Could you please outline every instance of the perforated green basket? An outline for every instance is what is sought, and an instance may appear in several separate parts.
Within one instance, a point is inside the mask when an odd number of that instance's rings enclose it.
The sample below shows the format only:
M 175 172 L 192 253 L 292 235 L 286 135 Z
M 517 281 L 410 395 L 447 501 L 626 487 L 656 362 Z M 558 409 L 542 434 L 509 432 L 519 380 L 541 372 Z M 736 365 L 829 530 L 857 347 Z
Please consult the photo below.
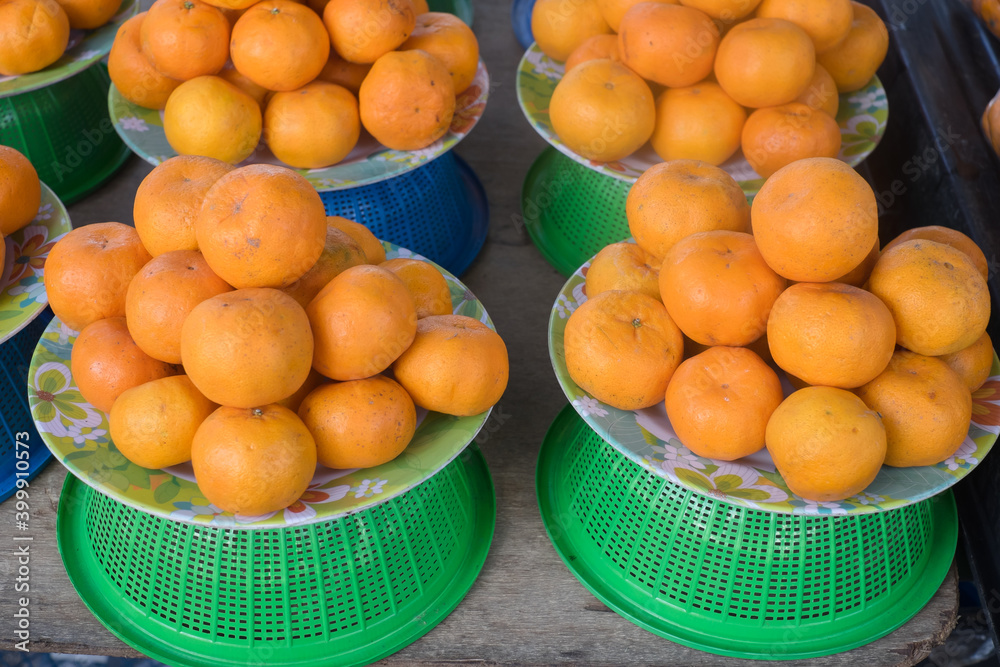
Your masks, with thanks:
M 71 581 L 89 609 L 115 635 L 140 652 L 171 665 L 357 665 L 370 663 L 397 651 L 431 630 L 456 607 L 476 579 L 489 549 L 495 521 L 495 498 L 489 470 L 474 444 L 439 473 L 408 492 L 365 511 L 329 522 L 271 530 L 243 530 L 198 526 L 154 517 L 122 504 L 67 476 L 60 500 L 57 527 L 59 549 Z
M 679 643 L 716 654 L 753 659 L 798 659 L 838 653 L 876 640 L 906 623 L 930 600 L 943 581 L 954 558 L 957 541 L 957 516 L 951 492 L 893 511 L 847 516 L 802 516 L 747 509 L 682 488 L 637 465 L 595 434 L 568 405 L 551 426 L 540 452 L 536 480 L 541 516 L 554 546 L 569 569 L 592 593 L 621 615 L 653 633 Z

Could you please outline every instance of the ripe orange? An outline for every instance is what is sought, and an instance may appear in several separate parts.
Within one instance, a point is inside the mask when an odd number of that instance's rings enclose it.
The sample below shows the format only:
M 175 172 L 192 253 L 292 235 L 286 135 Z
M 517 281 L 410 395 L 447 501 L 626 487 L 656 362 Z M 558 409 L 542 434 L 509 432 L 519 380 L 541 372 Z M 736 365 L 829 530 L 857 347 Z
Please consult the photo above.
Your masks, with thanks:
M 991 100 L 984 111 L 981 120 L 981 126 L 987 138 L 995 153 L 1000 154 L 1000 102 L 1000 92 Z M 1000 9 L 998 9 L 998 17 L 1000 17 Z
M 412 3 L 393 0 L 330 0 L 324 9 L 323 18 L 334 50 L 347 61 L 364 64 L 373 63 L 382 56 L 399 47 L 415 29 L 416 17 Z
M 361 85 L 371 68 L 371 64 L 362 64 L 352 63 L 339 56 L 336 51 L 331 49 L 328 60 L 316 79 L 339 85 L 350 90 L 355 96 L 359 93 Z
M 568 72 L 577 66 L 587 61 L 601 59 L 621 60 L 618 51 L 618 39 L 616 34 L 600 34 L 589 38 L 582 43 L 570 54 L 565 63 L 565 71 Z
M 240 13 L 261 0 L 203 0 L 221 9 L 228 17 L 234 15 L 237 19 Z M 231 19 L 231 23 L 235 23 L 235 19 Z
M 279 511 L 295 502 L 306 490 L 315 472 L 317 458 L 315 441 L 298 416 L 286 408 L 274 404 L 247 409 L 220 407 L 201 424 L 192 442 L 192 464 L 200 491 L 208 501 L 224 510 L 246 516 L 256 516 Z
M 263 123 L 264 139 L 277 158 L 292 167 L 310 169 L 326 167 L 342 161 L 358 143 L 361 128 L 357 100 L 349 90 L 334 84 L 317 81 L 290 92 L 279 92 L 273 95 L 266 107 Z
M 612 30 L 616 33 L 619 31 L 621 22 L 626 12 L 633 6 L 641 2 L 648 1 L 661 2 L 669 4 L 681 4 L 676 0 L 596 0 L 599 9 L 601 14 Z M 569 68 L 569 63 L 567 60 L 567 72 Z
M 884 464 L 895 467 L 934 465 L 946 459 L 955 452 L 967 436 L 972 413 L 971 393 L 959 376 L 943 360 L 924 356 L 905 350 L 899 350 L 893 356 L 886 370 L 872 381 L 856 390 L 857 395 L 872 409 L 881 414 L 887 432 L 888 446 Z
M 753 454 L 764 447 L 766 426 L 771 415 L 783 399 L 781 384 L 776 374 L 758 355 L 746 348 L 715 346 L 682 362 L 673 375 L 665 395 L 666 411 L 675 432 L 682 443 L 700 456 L 729 461 Z
M 422 14 L 426 13 L 430 11 L 429 6 L 427 0 L 410 0 L 414 10 L 414 14 L 418 16 Z
M 191 460 L 191 444 L 198 427 L 218 406 L 204 397 L 185 374 L 150 381 L 127 390 L 115 400 L 109 414 L 109 433 L 117 448 L 124 456 L 137 465 L 154 470 L 180 464 Z
M 346 233 L 358 243 L 364 251 L 369 264 L 378 264 L 386 260 L 385 250 L 381 243 L 369 229 L 360 223 L 337 216 L 327 216 L 327 224 Z
M 146 12 L 142 12 L 123 23 L 116 34 L 108 59 L 108 71 L 113 83 L 122 96 L 133 103 L 146 108 L 163 109 L 171 93 L 180 85 L 181 81 L 164 76 L 156 70 L 141 50 L 140 31 Z
M 841 148 L 841 131 L 833 116 L 796 101 L 785 105 L 757 109 L 748 118 L 742 130 L 742 146 L 746 159 L 758 174 L 765 178 L 769 177 L 781 168 L 798 160 L 819 157 L 836 158 Z
M 25 156 L 14 148 L 0 145 L 0 234 L 8 236 L 28 225 L 38 214 L 41 198 L 40 180 L 34 167 Z
M 283 399 L 294 393 L 308 377 L 314 345 L 306 312 L 293 298 L 277 290 L 268 288 L 249 288 L 223 293 L 205 300 L 193 308 L 184 322 L 181 332 L 181 355 L 187 375 L 207 398 L 221 405 L 244 408 L 269 404 Z
M 326 64 L 330 50 L 330 42 L 321 18 L 309 7 L 290 0 L 264 0 L 248 8 L 234 25 L 229 45 L 231 58 L 236 69 L 262 87 L 275 91 L 290 91 L 298 89 L 315 79 Z
M 793 101 L 806 89 L 813 77 L 815 64 L 815 49 L 808 35 L 796 25 L 782 19 L 756 18 L 734 26 L 719 43 L 714 69 L 719 84 L 738 104 L 756 108 L 782 105 Z
M 177 367 L 148 356 L 137 346 L 129 333 L 124 317 L 112 317 L 91 322 L 80 332 L 74 343 L 71 355 L 71 371 L 73 380 L 85 400 L 98 409 L 106 413 L 110 412 L 115 401 L 126 390 L 148 382 L 177 374 Z
M 730 175 L 718 167 L 694 160 L 677 160 L 655 165 L 644 172 L 630 189 L 626 203 L 626 212 L 630 231 L 640 246 L 655 257 L 663 258 L 675 243 L 693 233 L 720 229 L 743 232 L 750 232 L 750 207 L 741 188 Z
M 840 44 L 847 36 L 851 28 L 853 17 L 853 11 L 850 0 L 823 0 L 818 2 L 814 0 L 763 0 L 758 6 L 756 16 L 761 17 L 783 19 L 791 22 L 802 28 L 812 40 L 817 54 L 823 53 Z
M 411 396 L 415 404 L 429 410 L 457 416 L 469 416 L 481 414 L 497 403 L 505 391 L 509 377 L 509 365 L 506 346 L 498 334 L 480 321 L 466 316 L 450 314 L 426 317 L 418 322 L 416 336 L 412 345 L 393 363 L 393 372 L 396 379 Z
M 200 0 L 156 0 L 147 12 L 140 28 L 142 52 L 159 73 L 169 78 L 185 81 L 201 76 L 215 74 L 224 67 L 229 57 L 230 24 L 220 9 Z
M 259 85 L 233 67 L 226 67 L 216 75 L 232 84 L 253 98 L 263 110 L 265 104 L 265 100 L 271 91 Z
M 234 164 L 241 162 L 252 154 L 260 141 L 262 126 L 262 116 L 260 106 L 254 98 L 236 86 L 217 76 L 201 76 L 184 82 L 170 94 L 164 110 L 163 129 L 170 146 L 180 155 L 202 155 Z
M 174 364 L 181 364 L 181 327 L 192 309 L 206 299 L 232 290 L 231 286 L 226 283 L 211 270 L 201 253 L 195 250 L 176 250 L 159 255 L 146 264 L 132 280 L 126 293 L 125 311 L 130 333 L 138 346 L 151 357 Z
M 315 440 L 319 463 L 329 468 L 339 469 L 370 468 L 392 460 L 402 453 L 413 437 L 416 426 L 416 410 L 412 399 L 396 381 L 377 374 L 371 378 L 322 385 L 309 394 L 301 404 L 298 413 Z
M 133 208 L 133 217 L 136 231 L 147 251 L 154 257 L 173 250 L 198 250 L 194 226 L 206 194 L 211 186 L 220 178 L 234 168 L 230 164 L 211 158 L 196 156 L 176 156 L 159 164 L 143 179 L 136 192 Z
M 276 404 L 287 408 L 297 413 L 304 399 L 315 389 L 321 385 L 329 381 L 314 369 L 311 369 L 306 379 L 295 393 L 286 398 L 276 402 Z
M 682 0 L 681 4 L 701 10 L 712 17 L 727 23 L 738 21 L 751 14 L 759 4 L 761 0 Z
M 778 470 L 791 491 L 804 498 L 817 501 L 839 501 L 863 491 L 877 476 L 887 452 L 886 426 L 878 413 L 849 391 L 830 387 L 806 387 L 793 393 L 773 412 L 766 429 L 766 445 Z
M 622 410 L 633 410 L 655 405 L 663 400 L 670 379 L 681 361 L 683 353 L 683 339 L 680 330 L 659 301 L 639 292 L 607 291 L 590 298 L 572 313 L 567 323 L 564 336 L 565 358 L 568 372 L 576 384 L 600 401 Z
M 862 88 L 867 85 L 885 58 L 888 50 L 888 30 L 874 10 L 857 2 L 851 2 L 853 13 L 852 24 L 846 38 L 833 48 L 817 56 L 818 61 L 831 75 L 835 81 L 840 92 L 851 92 Z
M 988 279 L 988 263 L 984 253 L 974 241 L 962 232 L 954 229 L 935 225 L 915 228 L 906 230 L 887 244 L 882 250 L 883 252 L 899 244 L 910 240 L 921 239 L 933 241 L 951 246 L 966 254 L 983 276 L 984 279 Z
M 869 252 L 858 266 L 842 276 L 832 281 L 847 284 L 856 287 L 863 287 L 867 282 L 871 272 L 880 255 L 880 243 L 877 237 L 876 240 Z
M 302 277 L 281 290 L 292 296 L 304 309 L 327 283 L 349 267 L 370 263 L 360 245 L 348 235 L 332 226 L 328 225 L 326 239 L 323 251 L 316 263 Z
M 836 120 L 839 109 L 839 96 L 835 81 L 826 69 L 821 65 L 817 63 L 815 67 L 813 76 L 810 82 L 802 93 L 795 101 L 806 105 L 814 109 L 824 111 Z
M 0 75 L 9 76 L 35 72 L 47 67 L 62 57 L 68 44 L 70 28 L 68 15 L 56 0 L 7 0 L 0 4 Z
M 378 266 L 364 265 L 349 268 L 330 281 L 309 304 L 307 311 L 315 338 L 314 368 L 325 376 L 340 381 L 368 378 L 384 371 L 410 346 L 416 334 L 417 320 L 415 303 L 405 284 L 392 272 Z
M 122 0 L 57 0 L 66 13 L 69 20 L 70 28 L 83 30 L 99 28 L 107 23 L 115 15 L 122 4 Z
M 701 81 L 711 73 L 720 39 L 718 28 L 709 16 L 698 10 L 683 6 L 654 2 L 645 2 L 635 5 L 626 12 L 621 22 L 619 32 L 619 52 L 623 63 L 645 79 L 673 88 L 691 86 Z
M 927 240 L 915 239 L 896 245 L 882 253 L 869 278 L 869 290 L 887 304 L 896 324 L 897 343 L 908 350 L 931 357 L 957 352 L 973 344 L 986 330 L 991 310 L 987 284 L 972 261 L 965 253 L 948 245 Z
M 418 320 L 430 316 L 452 314 L 453 309 L 449 286 L 443 275 L 432 265 L 428 262 L 406 258 L 397 258 L 383 262 L 378 266 L 392 272 L 403 281 L 414 300 Z
M 706 81 L 686 88 L 668 88 L 657 97 L 656 126 L 651 137 L 651 144 L 658 155 L 664 160 L 688 159 L 699 160 L 714 165 L 720 165 L 732 156 L 741 146 L 741 137 L 747 117 L 746 111 L 738 104 L 715 82 Z
M 640 148 L 651 136 L 655 126 L 655 102 L 649 87 L 641 77 L 621 63 L 608 59 L 599 59 L 586 62 L 569 71 L 558 83 L 551 98 L 549 110 L 553 128 L 561 140 L 571 149 L 580 155 L 591 160 L 603 162 L 622 159 Z
M 994 352 L 991 339 L 986 332 L 971 345 L 957 352 L 940 356 L 939 358 L 958 374 L 970 391 L 974 392 L 981 387 L 990 376 L 994 357 Z
M 124 317 L 127 287 L 134 277 L 152 257 L 145 250 L 136 231 L 132 227 L 116 222 L 86 225 L 73 230 L 60 239 L 50 252 L 45 265 L 45 283 L 49 304 L 54 314 L 70 328 L 79 331 L 91 323 L 105 318 Z
M 426 147 L 444 136 L 451 124 L 456 104 L 454 87 L 451 76 L 439 59 L 419 50 L 388 53 L 377 60 L 361 86 L 359 94 L 360 116 L 364 127 L 383 145 L 396 150 L 418 150 Z
M 615 290 L 640 292 L 659 300 L 659 275 L 661 261 L 634 243 L 623 242 L 607 245 L 594 257 L 586 274 L 586 295 L 591 298 L 602 292 Z
M 455 15 L 447 13 L 429 12 L 417 16 L 415 27 L 410 37 L 400 46 L 400 50 L 420 49 L 439 59 L 448 70 L 452 78 L 456 95 L 464 92 L 472 83 L 478 68 L 479 48 L 477 39 L 471 28 Z
M 773 269 L 790 280 L 809 282 L 824 282 L 836 279 L 857 267 L 869 253 L 878 235 L 877 203 L 873 191 L 864 179 L 845 163 L 833 158 L 811 158 L 797 161 L 777 171 L 765 183 L 753 201 L 751 214 L 755 239 L 764 258 Z
M 221 177 L 208 191 L 195 225 L 198 244 L 208 263 L 223 280 L 237 288 L 254 287 L 284 287 L 299 279 L 316 263 L 323 251 L 327 234 L 325 208 L 318 194 L 304 177 L 289 169 L 265 164 L 256 164 L 237 169 Z
M 552 59 L 564 62 L 577 47 L 589 38 L 595 35 L 611 33 L 611 29 L 603 16 L 596 0 L 584 0 L 568 3 L 558 0 L 536 0 L 532 8 L 531 27 L 533 36 L 541 50 Z

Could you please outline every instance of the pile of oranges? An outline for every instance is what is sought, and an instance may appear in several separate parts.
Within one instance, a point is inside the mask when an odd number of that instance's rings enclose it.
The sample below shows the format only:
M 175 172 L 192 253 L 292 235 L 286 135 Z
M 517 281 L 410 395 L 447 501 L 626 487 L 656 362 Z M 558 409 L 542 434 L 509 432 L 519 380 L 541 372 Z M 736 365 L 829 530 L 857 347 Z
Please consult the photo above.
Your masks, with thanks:
M 736 182 L 719 167 L 688 160 L 665 162 L 650 169 L 637 180 L 627 198 L 627 218 L 636 243 L 610 244 L 596 255 L 586 274 L 587 301 L 571 314 L 564 332 L 565 360 L 571 379 L 595 398 L 619 409 L 635 410 L 663 403 L 679 440 L 698 455 L 732 461 L 767 448 L 790 490 L 805 498 L 822 501 L 842 500 L 865 489 L 883 465 L 899 467 L 934 465 L 950 457 L 966 438 L 972 413 L 972 393 L 987 380 L 995 355 L 986 329 L 990 316 L 986 257 L 973 241 L 958 231 L 936 226 L 909 230 L 880 249 L 876 199 L 870 186 L 845 163 L 831 158 L 808 158 L 783 167 L 767 180 L 750 207 Z M 785 399 L 776 368 L 784 372 L 796 391 Z
M 872 9 L 851 0 L 621 0 L 538 0 L 533 9 L 532 30 L 538 45 L 547 56 L 566 63 L 566 73 L 554 90 L 549 108 L 553 129 L 567 146 L 585 158 L 601 162 L 623 159 L 649 142 L 662 160 L 695 159 L 719 166 L 741 149 L 749 164 L 764 178 L 797 159 L 838 156 L 842 140 L 836 118 L 840 93 L 855 91 L 867 85 L 887 54 L 888 30 Z
M 4 265 L 6 257 L 6 245 L 3 239 L 26 226 L 37 216 L 41 200 L 41 184 L 36 171 L 26 156 L 15 149 L 0 145 L 0 268 Z
M 121 95 L 139 106 L 164 110 L 164 129 L 168 142 L 180 155 L 201 155 L 236 164 L 250 156 L 263 138 L 276 158 L 295 168 L 322 168 L 341 162 L 358 143 L 362 126 L 382 144 L 396 150 L 420 150 L 442 137 L 450 127 L 459 95 L 472 84 L 479 62 L 478 41 L 470 28 L 452 14 L 429 12 L 425 0 L 309 0 L 307 5 L 292 0 L 157 0 L 150 9 L 121 26 L 109 57 L 109 74 Z
M 71 231 L 52 248 L 46 263 L 46 287 L 51 308 L 65 325 L 79 331 L 71 355 L 71 373 L 84 399 L 109 415 L 110 434 L 117 448 L 134 463 L 154 470 L 191 460 L 202 494 L 217 507 L 251 517 L 287 507 L 305 491 L 318 463 L 331 468 L 367 468 L 392 460 L 403 451 L 416 431 L 416 407 L 464 417 L 483 413 L 496 403 L 508 383 L 508 358 L 502 338 L 477 319 L 452 314 L 450 291 L 443 275 L 428 262 L 402 258 L 387 261 L 382 244 L 362 224 L 326 215 L 318 193 L 295 171 L 271 165 L 232 166 L 207 157 L 177 156 L 156 167 L 141 184 L 134 201 L 134 228 L 117 222 L 91 224 Z

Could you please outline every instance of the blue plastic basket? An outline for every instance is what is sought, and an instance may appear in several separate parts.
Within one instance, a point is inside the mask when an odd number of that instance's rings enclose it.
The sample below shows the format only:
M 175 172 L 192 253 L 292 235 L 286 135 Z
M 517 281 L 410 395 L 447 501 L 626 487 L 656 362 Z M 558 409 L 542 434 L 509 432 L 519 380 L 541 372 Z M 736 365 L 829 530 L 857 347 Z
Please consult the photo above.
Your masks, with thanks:
M 328 215 L 337 215 L 364 224 L 379 238 L 409 249 L 439 264 L 455 275 L 461 275 L 477 256 L 487 236 L 489 213 L 485 191 L 472 169 L 451 151 L 427 164 L 393 178 L 366 186 L 320 193 Z
M 518 40 L 524 49 L 528 49 L 534 41 L 531 26 L 531 17 L 535 0 L 514 0 L 512 7 L 511 16 L 514 31 Z
M 28 368 L 33 351 L 44 329 L 52 318 L 52 311 L 46 307 L 37 317 L 18 333 L 0 346 L 0 439 L 0 502 L 11 496 L 16 489 L 17 471 L 17 441 L 28 443 L 27 475 L 24 479 L 30 480 L 40 472 L 50 460 L 51 454 L 35 428 L 27 398 Z

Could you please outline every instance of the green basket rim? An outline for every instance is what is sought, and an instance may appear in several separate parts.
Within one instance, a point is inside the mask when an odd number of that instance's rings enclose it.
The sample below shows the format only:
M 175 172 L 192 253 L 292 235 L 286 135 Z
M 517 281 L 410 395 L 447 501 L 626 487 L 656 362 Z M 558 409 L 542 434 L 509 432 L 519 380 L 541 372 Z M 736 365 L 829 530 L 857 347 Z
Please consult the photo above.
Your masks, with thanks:
M 568 569 L 587 590 L 621 616 L 655 635 L 688 647 L 717 655 L 754 660 L 791 660 L 821 657 L 863 646 L 893 632 L 910 620 L 928 603 L 945 579 L 954 559 L 958 535 L 957 512 L 953 495 L 948 491 L 923 502 L 933 503 L 934 527 L 941 532 L 929 540 L 930 554 L 922 571 L 909 575 L 916 582 L 901 599 L 895 600 L 891 620 L 882 615 L 850 628 L 850 637 L 845 640 L 830 639 L 830 633 L 803 641 L 783 637 L 780 644 L 762 634 L 758 640 L 736 639 L 714 633 L 718 626 L 696 631 L 682 623 L 667 624 L 646 610 L 623 590 L 605 581 L 598 572 L 607 565 L 596 560 L 592 562 L 585 550 L 577 550 L 569 532 L 560 529 L 556 523 L 558 494 L 553 473 L 557 459 L 565 450 L 565 443 L 582 430 L 590 430 L 571 405 L 566 405 L 549 427 L 540 449 L 536 469 L 536 490 L 542 522 L 553 547 Z M 775 645 L 782 645 L 788 652 L 778 654 L 772 651 Z M 761 511 L 735 506 L 740 511 Z M 626 457 L 608 445 L 625 462 Z M 771 651 L 751 649 L 771 646 Z
M 313 657 L 281 660 L 292 651 L 284 647 L 277 648 L 266 662 L 270 665 L 342 667 L 374 663 L 410 645 L 438 625 L 459 605 L 478 578 L 492 544 L 496 522 L 496 499 L 494 483 L 484 456 L 474 443 L 448 465 L 461 466 L 468 479 L 473 502 L 475 519 L 468 543 L 468 551 L 443 589 L 426 604 L 422 613 L 417 614 L 403 626 L 319 662 Z M 158 640 L 142 624 L 146 616 L 138 618 L 127 613 L 129 606 L 120 604 L 121 596 L 116 588 L 107 584 L 101 568 L 81 545 L 87 541 L 84 524 L 67 506 L 77 492 L 83 499 L 99 492 L 81 482 L 74 475 L 67 475 L 62 488 L 56 524 L 57 546 L 69 579 L 81 600 L 98 621 L 114 636 L 132 648 L 149 657 L 175 667 L 190 666 L 244 665 L 244 661 L 234 660 L 223 662 L 216 656 L 208 657 Z M 324 524 L 273 529 L 277 532 L 316 528 Z M 192 530 L 205 530 L 209 527 L 193 526 Z

